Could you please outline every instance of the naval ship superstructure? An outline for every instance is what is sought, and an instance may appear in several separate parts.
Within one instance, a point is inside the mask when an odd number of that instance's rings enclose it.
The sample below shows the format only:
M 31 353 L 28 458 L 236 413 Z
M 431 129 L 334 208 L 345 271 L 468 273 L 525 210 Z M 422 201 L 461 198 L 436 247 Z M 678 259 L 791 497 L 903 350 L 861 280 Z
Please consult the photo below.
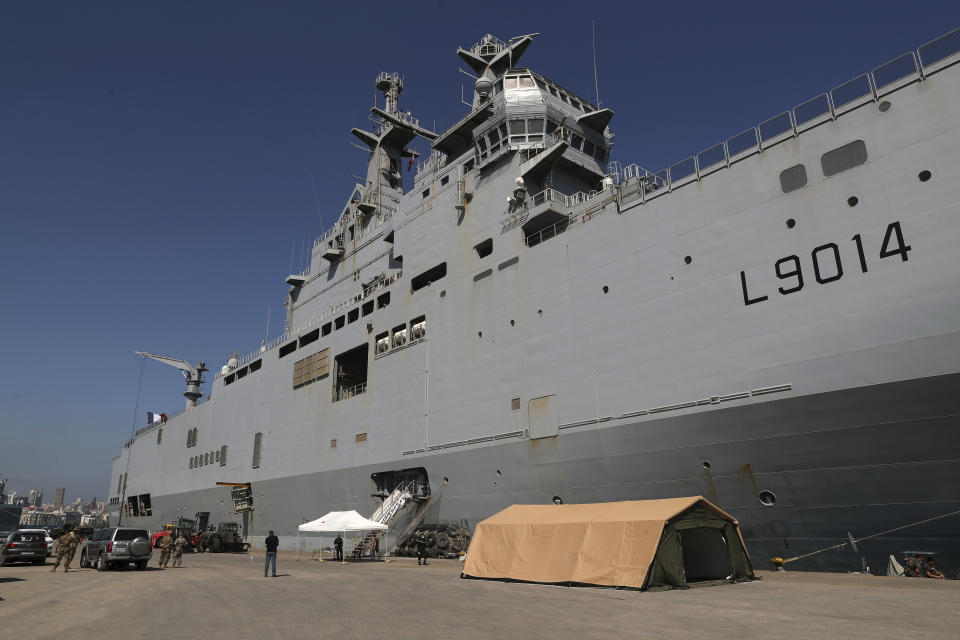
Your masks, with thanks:
M 960 510 L 960 267 L 960 30 L 942 37 L 660 172 L 610 161 L 612 113 L 518 63 L 534 36 L 502 41 L 490 35 L 458 54 L 477 76 L 471 111 L 444 132 L 431 132 L 398 105 L 404 78 L 382 72 L 375 81 L 385 100 L 371 110 L 375 127 L 352 132 L 369 151 L 369 163 L 330 229 L 314 242 L 309 269 L 288 277 L 286 332 L 248 355 L 233 359 L 213 377 L 207 400 L 188 388 L 188 410 L 143 427 L 114 460 L 110 489 L 113 521 L 156 527 L 185 511 L 211 511 L 211 521 L 239 518 L 255 544 L 272 528 L 289 549 L 296 545 L 298 524 L 333 510 L 353 509 L 381 519 L 406 517 L 396 536 L 426 519 L 470 526 L 513 503 L 587 502 L 703 495 L 739 518 L 750 554 L 761 567 L 771 555 L 790 556 Z M 859 551 L 879 561 L 910 548 L 935 548 L 944 560 L 960 551 L 960 520 L 945 517 L 864 542 Z M 851 551 L 813 555 L 798 566 L 832 569 L 860 568 Z M 419 137 L 433 150 L 423 159 L 409 146 Z M 416 162 L 414 183 L 404 188 L 403 171 Z

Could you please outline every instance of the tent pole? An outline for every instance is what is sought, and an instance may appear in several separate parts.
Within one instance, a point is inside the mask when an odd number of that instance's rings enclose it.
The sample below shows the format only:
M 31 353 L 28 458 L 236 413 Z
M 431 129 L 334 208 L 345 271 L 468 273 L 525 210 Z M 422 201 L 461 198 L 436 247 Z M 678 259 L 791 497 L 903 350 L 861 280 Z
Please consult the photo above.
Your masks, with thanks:
M 296 561 L 300 561 L 300 555 L 301 537 L 301 533 L 298 525 L 298 541 L 296 557 Z

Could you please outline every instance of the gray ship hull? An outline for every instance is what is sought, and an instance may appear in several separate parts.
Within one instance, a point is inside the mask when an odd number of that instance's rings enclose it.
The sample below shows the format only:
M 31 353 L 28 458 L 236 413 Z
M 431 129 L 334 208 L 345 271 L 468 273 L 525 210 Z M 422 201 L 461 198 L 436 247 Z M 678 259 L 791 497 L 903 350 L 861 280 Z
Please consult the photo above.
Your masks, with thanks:
M 275 529 L 286 549 L 296 547 L 298 521 L 343 508 L 370 514 L 376 507 L 372 472 L 421 466 L 428 471 L 435 502 L 430 520 L 472 525 L 510 503 L 548 504 L 555 495 L 571 503 L 702 495 L 721 505 L 739 519 L 753 563 L 766 568 L 772 556 L 791 557 L 847 541 L 848 532 L 858 538 L 960 509 L 960 443 L 954 434 L 960 417 L 960 374 L 750 404 L 713 411 L 576 432 L 548 442 L 533 440 L 398 460 L 391 463 L 253 483 L 255 511 L 248 530 L 255 541 Z M 882 567 L 888 555 L 914 549 L 939 551 L 945 570 L 955 571 L 949 558 L 960 557 L 960 518 L 946 518 L 860 543 L 860 551 L 872 567 Z M 153 518 L 129 518 L 127 523 L 154 527 L 184 511 L 183 504 L 230 520 L 232 509 L 227 490 L 217 488 L 155 498 Z M 849 548 L 815 555 L 791 566 L 807 569 L 845 571 L 861 569 L 859 558 Z M 757 504 L 757 493 L 769 489 L 777 498 L 775 510 Z
M 960 442 L 956 430 L 960 408 L 960 235 L 960 50 L 948 57 L 890 80 L 883 67 L 814 100 L 826 109 L 813 116 L 799 107 L 742 134 L 662 172 L 648 173 L 632 165 L 605 176 L 611 112 L 597 109 L 528 69 L 500 69 L 505 87 L 441 137 L 405 192 L 396 170 L 407 142 L 425 133 L 410 115 L 391 112 L 374 132 L 353 131 L 371 150 L 368 185 L 353 192 L 337 225 L 314 244 L 310 270 L 288 276 L 288 328 L 284 335 L 228 365 L 212 381 L 210 398 L 193 409 L 139 431 L 115 460 L 109 489 L 115 518 L 130 499 L 136 516 L 123 521 L 153 527 L 199 511 L 211 511 L 211 523 L 238 519 L 229 491 L 216 483 L 251 483 L 254 511 L 246 516 L 247 533 L 255 543 L 271 528 L 292 548 L 299 522 L 347 508 L 369 515 L 395 485 L 377 486 L 374 476 L 417 472 L 431 487 L 428 520 L 472 525 L 511 504 L 601 501 L 703 495 L 739 518 L 753 561 L 763 568 L 771 556 L 790 557 L 960 510 Z M 874 569 L 905 550 L 937 551 L 950 571 L 960 559 L 960 517 L 938 519 L 870 538 L 859 547 Z M 861 561 L 848 549 L 814 555 L 792 566 L 859 571 Z M 399 76 L 383 75 L 377 82 L 397 95 Z M 480 53 L 509 45 L 486 40 Z

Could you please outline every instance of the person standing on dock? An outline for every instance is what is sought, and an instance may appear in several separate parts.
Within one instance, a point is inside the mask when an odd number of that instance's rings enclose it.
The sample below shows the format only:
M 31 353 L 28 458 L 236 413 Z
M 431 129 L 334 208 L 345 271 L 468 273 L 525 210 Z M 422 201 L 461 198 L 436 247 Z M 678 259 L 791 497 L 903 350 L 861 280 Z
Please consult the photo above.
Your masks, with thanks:
M 173 550 L 173 567 L 178 568 L 182 567 L 182 561 L 183 551 L 187 541 L 181 531 L 174 543 Z
M 343 539 L 339 534 L 334 540 L 335 556 L 335 560 L 343 562 Z
M 277 553 L 279 542 L 278 537 L 274 535 L 273 530 L 269 530 L 269 535 L 265 538 L 264 542 L 266 550 L 265 558 L 264 577 L 267 577 L 268 573 L 268 568 L 272 565 L 272 577 L 277 577 L 276 566 Z
M 161 551 L 159 562 L 159 567 L 166 569 L 170 559 L 172 544 L 173 546 L 173 538 L 168 530 L 159 540 Z
M 64 561 L 64 572 L 68 572 L 70 564 L 78 542 L 76 533 L 72 530 L 61 535 L 58 539 L 56 545 L 57 555 L 55 563 L 50 572 L 55 572 L 61 561 Z
M 426 536 L 423 534 L 419 534 L 416 539 L 417 552 L 418 566 L 422 565 L 425 566 L 428 564 L 426 551 L 428 542 Z

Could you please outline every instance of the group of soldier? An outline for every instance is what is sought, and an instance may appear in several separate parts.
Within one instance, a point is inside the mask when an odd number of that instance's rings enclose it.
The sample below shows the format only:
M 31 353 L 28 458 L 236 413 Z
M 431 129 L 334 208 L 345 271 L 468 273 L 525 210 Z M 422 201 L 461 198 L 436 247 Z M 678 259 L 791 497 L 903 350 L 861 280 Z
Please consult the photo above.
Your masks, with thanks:
M 167 568 L 172 556 L 172 568 L 182 567 L 182 560 L 183 552 L 189 541 L 179 532 L 175 540 L 169 531 L 159 541 L 161 552 L 159 562 L 160 568 Z M 64 572 L 68 572 L 81 540 L 76 531 L 71 529 L 62 534 L 56 541 L 56 560 L 50 572 L 55 572 L 62 562 L 64 566 Z
M 172 556 L 173 561 L 172 568 L 177 568 L 182 567 L 182 558 L 184 549 L 188 543 L 182 532 L 178 534 L 175 540 L 169 530 L 159 540 L 161 552 L 159 562 L 160 568 L 167 568 Z

